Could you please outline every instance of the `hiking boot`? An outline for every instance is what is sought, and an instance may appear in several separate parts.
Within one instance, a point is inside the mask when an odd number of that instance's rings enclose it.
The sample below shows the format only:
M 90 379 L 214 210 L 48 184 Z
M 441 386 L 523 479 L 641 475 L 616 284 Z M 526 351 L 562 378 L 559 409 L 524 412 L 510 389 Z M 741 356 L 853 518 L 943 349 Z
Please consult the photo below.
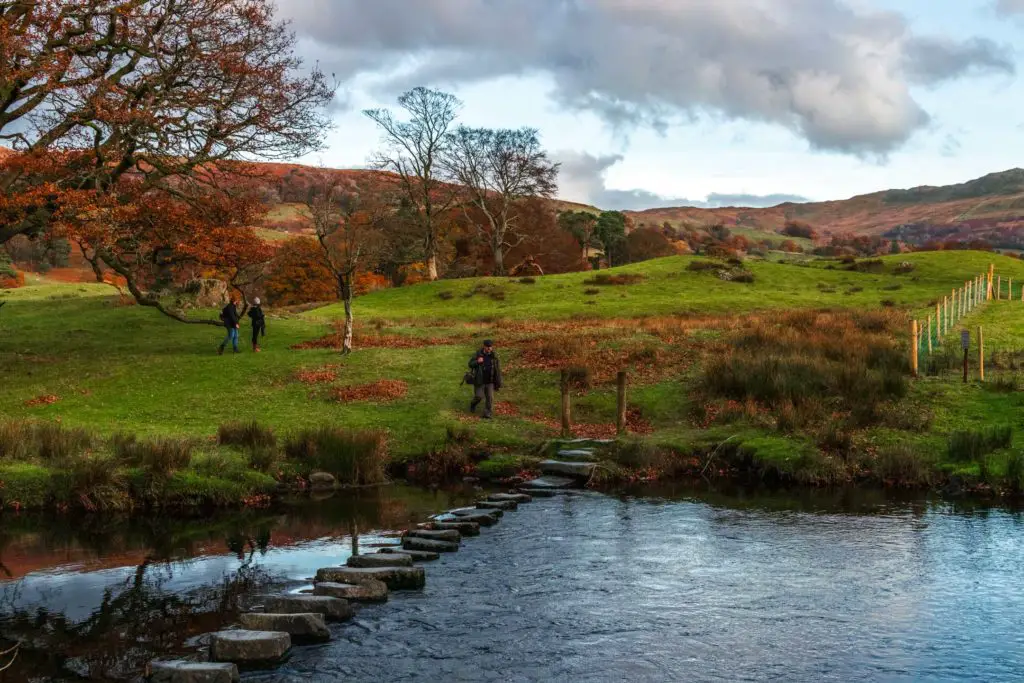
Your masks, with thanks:
M 255 353 L 259 353 L 261 350 L 259 346 L 257 345 L 258 346 L 254 346 L 253 351 Z
M 480 417 L 483 419 L 489 420 L 493 418 L 492 417 L 490 414 L 484 414 Z
M 479 403 L 475 401 L 471 401 L 469 408 L 469 411 L 471 414 L 475 414 L 476 408 L 478 404 Z

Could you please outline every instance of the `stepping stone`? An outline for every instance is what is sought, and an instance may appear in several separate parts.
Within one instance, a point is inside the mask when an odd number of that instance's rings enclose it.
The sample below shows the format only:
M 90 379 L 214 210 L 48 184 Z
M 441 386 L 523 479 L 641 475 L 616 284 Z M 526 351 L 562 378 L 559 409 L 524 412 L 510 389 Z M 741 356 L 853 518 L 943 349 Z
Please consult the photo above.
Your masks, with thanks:
M 563 458 L 567 460 L 586 461 L 594 460 L 595 456 L 594 451 L 587 449 L 572 449 L 570 450 L 559 450 L 557 454 L 559 458 Z
M 561 442 L 562 444 L 579 448 L 586 444 L 603 445 L 607 445 L 615 443 L 615 439 L 600 439 L 578 438 L 576 439 L 566 440 Z
M 544 489 L 519 489 L 519 491 L 534 498 L 547 498 L 554 497 L 560 493 L 560 490 L 550 489 L 552 490 Z
M 362 583 L 357 584 L 326 582 L 314 584 L 313 594 L 360 602 L 386 602 L 388 598 L 388 586 L 382 582 L 372 579 L 367 579 Z
M 494 493 L 487 496 L 487 500 L 490 501 L 501 502 L 510 501 L 518 503 L 527 503 L 532 501 L 532 497 L 530 495 L 518 493 Z
M 448 513 L 437 521 L 441 523 L 464 522 L 469 522 L 477 524 L 479 526 L 492 526 L 498 523 L 497 515 L 491 513 L 499 513 L 502 511 L 489 510 L 487 511 L 476 509 L 473 512 L 466 512 L 456 515 L 452 513 Z
M 406 537 L 410 537 L 423 538 L 431 540 L 437 540 L 457 543 L 461 541 L 461 535 L 459 531 L 455 530 L 429 530 L 415 529 L 407 532 Z
M 411 566 L 412 562 L 411 556 L 394 554 L 379 554 L 355 555 L 349 557 L 346 564 L 351 567 L 388 567 Z
M 539 465 L 540 471 L 544 474 L 564 475 L 579 478 L 589 478 L 592 474 L 596 466 L 596 463 L 582 462 L 573 462 L 553 460 L 544 460 Z
M 240 680 L 237 666 L 233 663 L 195 662 L 177 660 L 175 661 L 155 661 L 148 664 L 147 671 L 147 678 L 150 683 L 236 683 Z
M 294 643 L 308 643 L 327 642 L 332 638 L 323 615 L 318 613 L 275 614 L 269 613 L 247 613 L 240 616 L 240 623 L 243 628 L 259 631 L 279 631 L 288 633 Z
M 514 501 L 497 501 L 484 500 L 480 501 L 477 501 L 476 506 L 479 509 L 491 511 L 491 510 L 504 511 L 513 511 L 518 508 L 518 504 Z
M 421 567 L 395 567 L 373 568 L 331 567 L 318 569 L 316 576 L 316 581 L 318 585 L 322 582 L 327 582 L 359 584 L 369 580 L 376 580 L 385 583 L 390 590 L 413 589 L 422 588 L 425 584 L 425 570 Z
M 354 608 L 345 600 L 328 596 L 314 595 L 283 595 L 279 596 L 269 596 L 264 599 L 264 611 L 268 613 L 283 614 L 294 614 L 315 613 L 322 614 L 329 621 L 346 621 L 354 616 Z
M 433 540 L 413 537 L 407 537 L 403 542 L 402 546 L 404 550 L 414 550 L 434 552 L 457 552 L 459 548 L 459 544 L 446 541 Z
M 533 490 L 531 489 L 541 490 L 558 491 L 572 488 L 577 485 L 575 480 L 570 478 L 555 476 L 543 476 L 536 479 L 524 483 L 521 490 Z M 531 492 L 532 495 L 536 495 Z
M 469 507 L 453 509 L 448 513 L 459 517 L 471 517 L 481 513 L 481 509 L 474 506 L 475 507 Z M 485 513 L 495 518 L 501 518 L 504 512 L 500 509 L 490 509 L 485 511 Z
M 480 523 L 471 521 L 434 521 L 428 525 L 435 530 L 454 530 L 459 532 L 461 536 L 476 536 L 480 535 Z
M 389 554 L 393 554 L 406 555 L 412 558 L 413 562 L 422 561 L 433 561 L 439 559 L 439 553 L 431 551 L 414 550 L 398 547 L 400 548 L 389 548 L 381 549 L 378 553 Z
M 229 662 L 246 665 L 263 665 L 276 663 L 282 660 L 292 646 L 289 633 L 276 631 L 229 630 L 213 633 L 210 642 L 210 659 L 216 662 Z

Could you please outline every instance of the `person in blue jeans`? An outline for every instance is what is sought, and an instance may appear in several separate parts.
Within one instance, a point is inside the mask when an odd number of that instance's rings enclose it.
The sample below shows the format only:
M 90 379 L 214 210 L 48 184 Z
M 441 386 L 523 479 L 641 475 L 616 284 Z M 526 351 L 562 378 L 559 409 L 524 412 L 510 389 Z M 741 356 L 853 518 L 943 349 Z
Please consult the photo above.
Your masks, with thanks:
M 218 352 L 219 356 L 223 354 L 226 346 L 230 341 L 232 345 L 234 353 L 239 353 L 238 338 L 240 323 L 240 318 L 237 306 L 237 301 L 233 298 L 221 311 L 220 318 L 224 324 L 227 331 L 227 335 L 219 347 Z

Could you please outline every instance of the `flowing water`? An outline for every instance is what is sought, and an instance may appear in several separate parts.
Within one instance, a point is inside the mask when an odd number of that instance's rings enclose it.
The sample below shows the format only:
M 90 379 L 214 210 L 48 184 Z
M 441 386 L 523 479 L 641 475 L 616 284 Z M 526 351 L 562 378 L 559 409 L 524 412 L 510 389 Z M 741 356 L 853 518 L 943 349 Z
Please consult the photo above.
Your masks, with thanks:
M 246 673 L 242 680 L 279 683 L 303 681 L 663 681 L 694 680 L 877 681 L 1018 680 L 1024 678 L 1024 516 L 1015 511 L 860 493 L 806 494 L 726 494 L 683 490 L 639 497 L 580 494 L 534 501 L 427 567 L 427 587 L 422 592 L 394 593 L 387 604 L 362 607 L 354 621 L 334 626 L 332 643 L 294 649 L 289 661 L 276 669 Z M 472 491 L 429 492 L 393 486 L 357 496 L 307 503 L 271 513 L 258 512 L 191 522 L 0 518 L 0 601 L 0 644 L 19 637 L 24 645 L 2 681 L 133 680 L 154 654 L 189 653 L 201 648 L 201 634 L 226 625 L 268 591 L 301 589 L 318 567 L 342 564 L 356 542 L 363 549 L 395 541 L 384 533 L 466 500 Z

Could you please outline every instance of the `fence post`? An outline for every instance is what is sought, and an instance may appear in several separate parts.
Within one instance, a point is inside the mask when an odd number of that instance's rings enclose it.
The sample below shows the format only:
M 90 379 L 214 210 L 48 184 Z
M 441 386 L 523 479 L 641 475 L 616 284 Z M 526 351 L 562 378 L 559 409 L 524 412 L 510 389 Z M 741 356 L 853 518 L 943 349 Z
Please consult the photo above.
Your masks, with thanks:
M 984 347 L 983 330 L 982 326 L 978 326 L 979 363 L 979 378 L 981 382 L 985 382 L 984 357 Z
M 627 431 L 627 427 L 626 416 L 627 412 L 626 399 L 627 373 L 624 371 L 619 371 L 617 377 L 617 431 L 618 435 L 625 435 Z
M 928 321 L 928 328 L 927 332 L 928 338 L 928 352 L 930 356 L 933 352 L 932 324 L 932 318 L 929 314 Z
M 567 369 L 561 370 L 561 411 L 562 437 L 571 437 L 570 390 L 569 374 Z
M 937 339 L 941 341 L 943 334 L 942 328 L 941 309 L 941 305 L 938 303 L 936 303 L 935 308 L 935 313 L 937 332 Z
M 1001 300 L 1001 275 L 998 275 L 996 282 L 996 300 Z
M 966 296 L 967 304 L 967 309 L 969 313 L 972 310 L 973 306 L 973 281 L 968 281 L 967 285 L 967 298 Z
M 914 319 L 911 323 L 911 351 L 910 362 L 912 375 L 917 378 L 918 374 L 918 322 Z
M 986 300 L 992 300 L 993 292 L 992 293 L 994 270 L 994 264 L 990 264 L 988 273 L 987 284 L 987 293 Z

